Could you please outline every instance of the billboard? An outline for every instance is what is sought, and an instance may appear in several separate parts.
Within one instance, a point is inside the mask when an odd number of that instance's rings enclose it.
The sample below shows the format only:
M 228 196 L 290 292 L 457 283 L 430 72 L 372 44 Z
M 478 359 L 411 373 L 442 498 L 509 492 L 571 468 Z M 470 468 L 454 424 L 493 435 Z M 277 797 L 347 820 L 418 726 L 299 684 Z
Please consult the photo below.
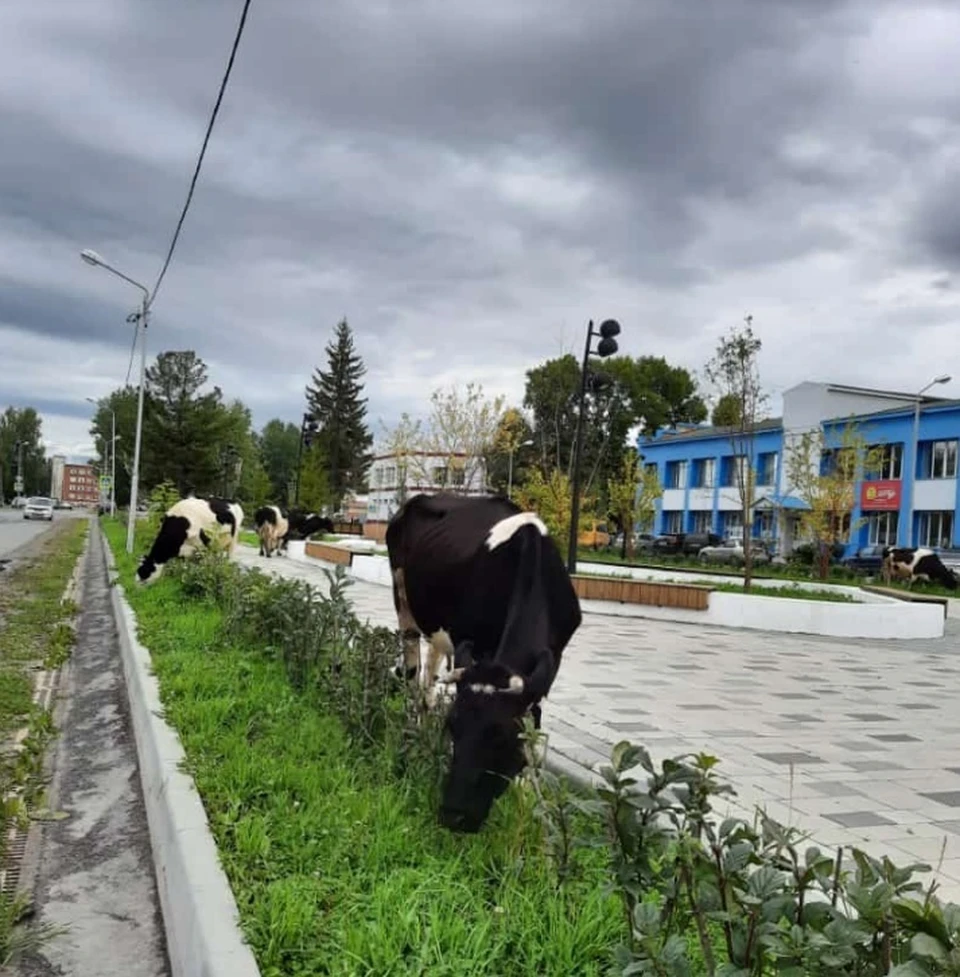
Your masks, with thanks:
M 861 509 L 865 511 L 898 511 L 901 505 L 902 491 L 902 484 L 900 480 L 874 480 L 861 483 L 860 497 Z

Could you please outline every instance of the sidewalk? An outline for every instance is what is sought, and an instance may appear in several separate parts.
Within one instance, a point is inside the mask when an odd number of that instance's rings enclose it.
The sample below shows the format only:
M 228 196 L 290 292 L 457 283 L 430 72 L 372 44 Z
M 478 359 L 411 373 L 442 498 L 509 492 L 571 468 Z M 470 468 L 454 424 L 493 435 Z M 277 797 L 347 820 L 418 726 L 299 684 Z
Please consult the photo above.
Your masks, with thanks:
M 821 847 L 857 846 L 874 855 L 886 854 L 898 865 L 922 860 L 936 868 L 946 838 L 944 861 L 939 877 L 942 898 L 960 899 L 960 719 L 954 711 L 960 692 L 960 622 L 948 621 L 947 635 L 939 641 L 878 643 L 727 629 L 588 613 L 565 653 L 559 675 L 542 713 L 553 751 L 578 765 L 583 773 L 608 760 L 612 744 L 624 738 L 648 747 L 655 762 L 680 753 L 708 751 L 722 760 L 718 771 L 739 793 L 730 813 L 751 816 L 756 804 L 763 804 L 771 816 L 809 831 Z M 359 617 L 396 628 L 391 593 L 386 587 L 354 581 L 348 592 Z M 320 567 L 284 558 L 261 559 L 253 547 L 238 548 L 239 563 L 305 581 L 324 591 L 327 581 Z
M 16 971 L 22 977 L 45 977 L 69 973 L 70 977 L 167 977 L 169 970 L 135 747 L 129 723 L 127 693 L 111 608 L 102 549 L 95 539 L 88 548 L 78 601 L 82 608 L 77 644 L 62 672 L 55 721 L 59 730 L 49 800 L 50 809 L 67 814 L 63 820 L 34 823 L 28 843 L 23 882 L 32 885 L 37 912 L 33 923 L 67 926 L 67 933 L 52 940 L 38 952 L 26 954 Z

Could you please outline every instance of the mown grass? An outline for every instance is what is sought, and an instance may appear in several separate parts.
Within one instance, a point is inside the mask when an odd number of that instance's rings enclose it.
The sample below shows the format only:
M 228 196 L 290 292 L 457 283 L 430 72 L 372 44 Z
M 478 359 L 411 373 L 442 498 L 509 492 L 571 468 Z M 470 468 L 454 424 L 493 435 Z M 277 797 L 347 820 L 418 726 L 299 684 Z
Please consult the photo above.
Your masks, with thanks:
M 337 721 L 291 688 L 282 664 L 261 647 L 241 647 L 223 640 L 221 611 L 208 601 L 185 601 L 177 581 L 165 576 L 148 590 L 128 587 L 135 562 L 123 552 L 121 527 L 104 522 L 127 593 L 137 615 L 141 639 L 150 648 L 167 718 L 178 730 L 240 910 L 242 925 L 265 977 L 312 974 L 339 977 L 479 977 L 483 975 L 599 975 L 608 972 L 613 948 L 622 937 L 622 910 L 615 896 L 606 894 L 607 852 L 586 846 L 576 854 L 578 877 L 559 887 L 543 854 L 540 823 L 532 816 L 530 791 L 516 784 L 499 802 L 482 834 L 457 836 L 440 829 L 427 785 L 394 776 L 395 760 L 386 746 L 362 758 Z
M 0 756 L 0 858 L 5 857 L 8 830 L 12 823 L 24 822 L 32 809 L 43 802 L 42 767 L 47 748 L 56 733 L 50 713 L 33 703 L 33 672 L 36 667 L 57 668 L 66 661 L 74 642 L 74 630 L 65 619 L 77 611 L 75 602 L 61 603 L 61 597 L 86 541 L 89 521 L 76 519 L 57 525 L 38 556 L 4 574 L 0 582 L 0 732 L 7 744 L 14 731 L 26 726 L 27 734 L 18 753 L 5 748 Z M 24 895 L 0 895 L 0 966 L 7 966 L 21 950 L 36 948 L 63 932 L 58 928 L 46 926 L 26 929 L 17 926 L 30 909 L 30 900 Z

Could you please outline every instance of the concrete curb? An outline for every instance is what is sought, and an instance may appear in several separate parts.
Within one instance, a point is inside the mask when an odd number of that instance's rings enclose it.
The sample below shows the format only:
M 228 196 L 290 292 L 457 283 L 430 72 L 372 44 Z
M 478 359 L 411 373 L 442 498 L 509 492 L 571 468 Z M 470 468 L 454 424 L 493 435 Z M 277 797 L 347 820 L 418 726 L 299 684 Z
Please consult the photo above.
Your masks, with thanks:
M 261 977 L 251 949 L 242 939 L 236 902 L 222 867 L 202 802 L 192 778 L 180 768 L 186 756 L 176 733 L 163 719 L 158 683 L 152 672 L 149 651 L 138 641 L 136 618 L 118 581 L 115 560 L 101 528 L 97 525 L 111 584 L 111 600 L 118 632 L 156 875 L 172 977 Z

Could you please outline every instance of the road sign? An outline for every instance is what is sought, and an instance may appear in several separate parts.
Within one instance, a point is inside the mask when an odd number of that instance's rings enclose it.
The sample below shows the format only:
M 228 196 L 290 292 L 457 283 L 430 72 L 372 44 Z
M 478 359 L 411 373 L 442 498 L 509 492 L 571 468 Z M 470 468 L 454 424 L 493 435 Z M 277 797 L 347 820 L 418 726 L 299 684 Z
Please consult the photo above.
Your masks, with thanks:
M 111 486 L 111 476 L 104 475 L 100 476 L 99 483 L 100 490 L 105 493 L 109 493 Z
M 15 493 L 19 495 L 23 492 L 24 486 L 22 477 L 17 476 L 14 481 L 14 489 Z

